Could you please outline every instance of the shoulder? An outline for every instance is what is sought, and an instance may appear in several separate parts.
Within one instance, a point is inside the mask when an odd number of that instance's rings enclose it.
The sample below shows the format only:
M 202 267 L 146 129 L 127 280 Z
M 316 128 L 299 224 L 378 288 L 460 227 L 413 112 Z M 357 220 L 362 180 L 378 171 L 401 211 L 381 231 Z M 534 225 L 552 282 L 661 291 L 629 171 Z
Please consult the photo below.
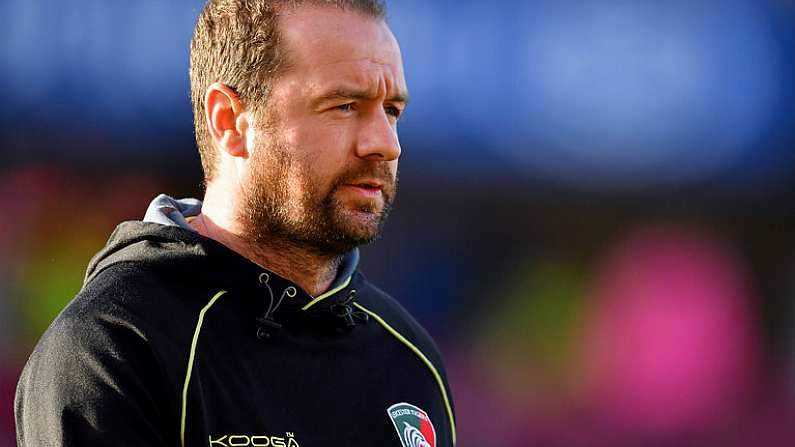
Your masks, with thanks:
M 55 319 L 41 337 L 30 356 L 20 381 L 20 391 L 26 387 L 33 391 L 44 389 L 58 394 L 57 399 L 81 400 L 108 387 L 118 388 L 119 382 L 148 379 L 155 384 L 163 381 L 163 369 L 168 357 L 168 345 L 183 345 L 189 343 L 190 331 L 187 320 L 183 331 L 174 297 L 170 296 L 167 284 L 154 273 L 134 264 L 122 263 L 106 269 L 90 280 Z
M 91 279 L 65 307 L 42 336 L 36 349 L 52 349 L 65 343 L 75 347 L 106 346 L 112 342 L 119 343 L 121 339 L 131 341 L 151 338 L 160 326 L 167 327 L 167 321 L 162 315 L 174 311 L 175 303 L 167 283 L 155 273 L 132 263 L 121 263 L 106 269 Z
M 31 357 L 31 362 L 41 355 L 52 361 L 64 362 L 68 353 L 80 352 L 84 357 L 90 353 L 101 352 L 134 357 L 128 364 L 133 365 L 149 360 L 170 364 L 169 359 L 173 353 L 183 351 L 190 342 L 196 318 L 204 302 L 203 295 L 211 293 L 184 280 L 172 278 L 160 271 L 134 262 L 123 262 L 104 269 L 89 281 L 55 319 L 39 341 Z
M 130 366 L 145 362 L 152 357 L 150 346 L 151 330 L 148 315 L 150 305 L 141 305 L 148 291 L 155 290 L 152 285 L 144 285 L 140 273 L 130 266 L 118 266 L 103 272 L 85 286 L 55 319 L 41 337 L 30 357 L 23 378 L 34 378 L 38 381 L 50 381 L 57 383 L 69 379 L 92 375 L 104 375 L 101 369 L 128 361 Z
M 208 299 L 204 296 L 211 294 L 211 290 L 194 273 L 194 279 L 184 275 L 176 275 L 171 271 L 135 262 L 120 262 L 101 271 L 88 281 L 74 299 L 64 310 L 54 323 L 68 324 L 73 321 L 83 321 L 129 329 L 140 333 L 148 338 L 162 332 L 168 337 L 177 336 L 183 329 L 189 332 L 200 309 Z
M 427 354 L 436 365 L 443 366 L 442 356 L 432 337 L 427 331 L 410 313 L 399 301 L 367 280 L 361 273 L 357 273 L 358 277 L 354 285 L 357 290 L 357 299 L 371 314 L 371 318 L 380 319 L 387 325 L 416 345 L 422 352 Z
M 382 317 L 402 326 L 409 328 L 413 332 L 419 331 L 425 333 L 424 329 L 408 311 L 405 307 L 389 294 L 378 287 L 365 278 L 363 274 L 357 273 L 358 277 L 353 286 L 357 292 L 357 300 Z
M 167 338 L 153 321 L 154 305 L 140 305 L 148 293 L 159 289 L 156 282 L 133 266 L 119 265 L 104 271 L 85 286 L 52 323 L 42 336 L 31 354 L 19 380 L 17 388 L 15 407 L 20 438 L 35 444 L 38 437 L 49 433 L 54 440 L 97 432 L 90 427 L 115 427 L 124 421 L 109 421 L 109 415 L 125 415 L 131 420 L 145 414 L 161 415 L 173 412 L 175 399 L 172 381 L 167 373 L 162 350 L 153 346 Z M 157 295 L 148 295 L 148 299 L 157 301 Z
M 452 401 L 447 397 L 451 395 L 446 369 L 441 353 L 431 336 L 401 304 L 391 296 L 368 281 L 360 273 L 354 285 L 357 290 L 357 302 L 361 302 L 366 312 L 382 326 L 396 338 L 420 357 L 433 372 L 443 391 L 443 397 L 452 417 L 454 417 L 454 409 L 452 405 Z

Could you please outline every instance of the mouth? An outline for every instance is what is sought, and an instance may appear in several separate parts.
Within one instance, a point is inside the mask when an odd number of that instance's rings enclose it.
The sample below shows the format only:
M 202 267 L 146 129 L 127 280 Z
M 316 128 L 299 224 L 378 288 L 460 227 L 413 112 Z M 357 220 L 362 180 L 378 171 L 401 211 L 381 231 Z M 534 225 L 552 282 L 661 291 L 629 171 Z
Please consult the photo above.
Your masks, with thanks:
M 380 189 L 383 188 L 384 183 L 379 180 L 367 178 L 363 179 L 359 179 L 348 183 L 353 185 L 365 187 L 371 187 Z
M 362 179 L 347 183 L 346 185 L 364 189 L 369 190 L 382 190 L 384 186 L 383 182 L 373 179 Z
M 384 186 L 382 182 L 374 180 L 367 179 L 363 180 L 359 180 L 347 183 L 342 186 L 348 187 L 353 189 L 362 195 L 369 197 L 376 197 L 380 196 L 383 190 Z
M 378 184 L 368 183 L 357 183 L 351 185 L 362 189 L 374 191 L 379 191 L 383 189 L 383 186 Z

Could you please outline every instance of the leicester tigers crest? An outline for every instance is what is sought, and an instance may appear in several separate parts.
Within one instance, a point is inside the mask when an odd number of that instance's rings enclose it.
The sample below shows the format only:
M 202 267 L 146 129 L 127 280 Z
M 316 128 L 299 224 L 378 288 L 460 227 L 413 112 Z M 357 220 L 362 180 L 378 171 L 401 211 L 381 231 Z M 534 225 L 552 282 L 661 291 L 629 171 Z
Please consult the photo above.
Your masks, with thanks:
M 404 402 L 393 405 L 388 408 L 387 412 L 395 428 L 402 443 L 403 447 L 436 447 L 436 437 L 434 427 L 426 412 L 415 406 Z

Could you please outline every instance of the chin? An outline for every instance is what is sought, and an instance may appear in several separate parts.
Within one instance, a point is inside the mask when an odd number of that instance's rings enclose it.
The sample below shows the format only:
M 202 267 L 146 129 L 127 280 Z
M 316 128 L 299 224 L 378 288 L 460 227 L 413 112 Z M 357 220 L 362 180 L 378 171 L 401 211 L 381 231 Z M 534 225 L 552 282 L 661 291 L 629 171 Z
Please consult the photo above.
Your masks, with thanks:
M 327 220 L 328 240 L 333 240 L 346 247 L 348 251 L 354 247 L 370 243 L 379 238 L 387 212 L 383 204 L 377 201 L 368 200 L 353 202 L 344 203 L 337 201 L 327 208 Z
M 363 211 L 351 211 L 342 216 L 338 216 L 337 227 L 340 234 L 344 235 L 346 239 L 353 241 L 358 241 L 357 245 L 366 244 L 373 241 L 380 235 L 382 216 L 380 213 L 367 212 Z
M 369 222 L 366 224 L 359 225 L 353 224 L 352 226 L 350 222 L 341 229 L 341 233 L 345 234 L 348 239 L 359 241 L 362 245 L 368 243 L 377 238 L 380 233 L 378 222 Z

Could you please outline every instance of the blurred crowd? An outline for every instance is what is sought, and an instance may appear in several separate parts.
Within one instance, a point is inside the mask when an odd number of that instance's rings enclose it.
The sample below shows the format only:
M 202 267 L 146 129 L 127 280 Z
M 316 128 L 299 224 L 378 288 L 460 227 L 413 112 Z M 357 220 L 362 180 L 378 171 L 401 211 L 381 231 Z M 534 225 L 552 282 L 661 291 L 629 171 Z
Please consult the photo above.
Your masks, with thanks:
M 470 343 L 452 343 L 453 373 L 465 445 L 523 446 L 783 446 L 795 443 L 795 404 L 788 358 L 772 358 L 767 351 L 758 306 L 760 302 L 741 256 L 706 230 L 669 224 L 652 224 L 629 231 L 604 252 L 593 266 L 585 267 L 573 259 L 542 259 L 520 267 L 490 314 L 476 324 Z

